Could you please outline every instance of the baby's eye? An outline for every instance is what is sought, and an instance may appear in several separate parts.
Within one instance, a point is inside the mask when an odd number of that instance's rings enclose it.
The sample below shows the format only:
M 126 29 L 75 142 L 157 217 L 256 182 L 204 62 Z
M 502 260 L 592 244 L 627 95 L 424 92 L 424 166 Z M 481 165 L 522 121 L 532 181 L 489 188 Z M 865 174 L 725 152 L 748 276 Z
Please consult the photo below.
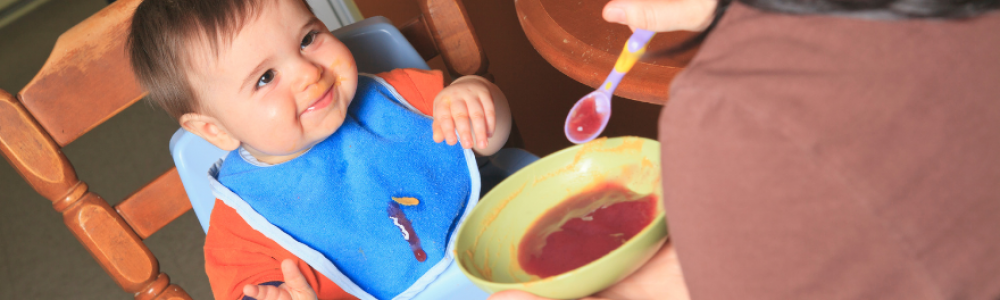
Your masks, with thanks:
M 262 87 L 271 82 L 274 78 L 274 71 L 272 70 L 267 70 L 259 79 L 256 86 L 258 88 Z
M 311 32 L 307 33 L 301 42 L 300 47 L 302 49 L 304 49 L 311 44 L 312 44 L 315 39 L 315 38 L 318 33 L 317 31 L 309 31 Z

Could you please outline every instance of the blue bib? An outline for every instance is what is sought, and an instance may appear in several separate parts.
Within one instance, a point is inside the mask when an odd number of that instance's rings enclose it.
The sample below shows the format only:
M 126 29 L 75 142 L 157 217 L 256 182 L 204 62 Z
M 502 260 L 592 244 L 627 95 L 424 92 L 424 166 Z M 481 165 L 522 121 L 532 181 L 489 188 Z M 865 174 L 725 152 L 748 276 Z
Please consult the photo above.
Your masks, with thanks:
M 478 198 L 479 178 L 471 152 L 456 146 L 432 142 L 431 118 L 415 112 L 388 84 L 376 77 L 360 76 L 356 93 L 343 124 L 335 133 L 297 158 L 277 165 L 268 166 L 246 161 L 237 150 L 230 153 L 217 171 L 217 180 L 272 225 L 301 244 L 318 252 L 351 282 L 378 299 L 391 299 L 401 294 L 414 294 L 433 279 L 420 279 L 433 268 L 438 273 L 453 259 L 448 250 L 452 235 L 459 221 Z M 390 206 L 398 206 L 408 220 L 427 258 L 419 263 L 401 229 L 400 220 L 389 217 Z M 410 197 L 419 200 L 419 204 L 411 206 L 392 204 L 392 197 Z M 343 288 L 351 283 L 337 282 L 338 274 L 326 274 L 312 262 L 290 250 Z M 285 248 L 296 247 L 283 244 L 269 235 Z

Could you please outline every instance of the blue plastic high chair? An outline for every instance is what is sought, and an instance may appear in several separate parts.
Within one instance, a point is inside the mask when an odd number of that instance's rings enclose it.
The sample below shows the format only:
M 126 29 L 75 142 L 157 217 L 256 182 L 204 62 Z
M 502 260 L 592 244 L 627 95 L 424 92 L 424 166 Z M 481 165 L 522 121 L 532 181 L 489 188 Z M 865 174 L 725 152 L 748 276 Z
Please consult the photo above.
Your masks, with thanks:
M 409 68 L 430 69 L 423 58 L 392 23 L 384 17 L 373 17 L 338 29 L 331 32 L 349 48 L 354 56 L 359 72 L 373 74 L 400 68 Z M 215 201 L 207 179 L 207 170 L 217 161 L 225 156 L 227 152 L 217 148 L 199 137 L 180 128 L 173 136 L 170 142 L 170 150 L 174 159 L 179 175 L 199 221 L 205 231 L 209 230 L 209 220 Z M 417 295 L 415 299 L 439 300 L 444 299 L 456 299 L 471 300 L 488 298 L 488 294 L 473 285 L 461 272 L 456 263 L 452 263 L 444 273 L 426 289 Z M 492 167 L 481 171 L 483 177 L 489 177 L 495 181 L 504 177 L 537 159 L 534 155 L 519 149 L 504 149 L 492 158 Z

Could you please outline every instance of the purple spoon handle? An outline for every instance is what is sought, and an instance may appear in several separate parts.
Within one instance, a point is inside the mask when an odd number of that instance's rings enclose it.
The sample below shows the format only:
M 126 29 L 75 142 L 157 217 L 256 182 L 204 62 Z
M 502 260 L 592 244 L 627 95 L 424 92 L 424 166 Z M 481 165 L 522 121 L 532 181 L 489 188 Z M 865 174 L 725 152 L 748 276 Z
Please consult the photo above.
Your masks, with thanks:
M 611 72 L 598 89 L 606 93 L 610 97 L 621 81 L 623 77 L 634 65 L 639 58 L 643 55 L 650 40 L 655 33 L 644 29 L 636 29 L 627 41 L 622 51 Z

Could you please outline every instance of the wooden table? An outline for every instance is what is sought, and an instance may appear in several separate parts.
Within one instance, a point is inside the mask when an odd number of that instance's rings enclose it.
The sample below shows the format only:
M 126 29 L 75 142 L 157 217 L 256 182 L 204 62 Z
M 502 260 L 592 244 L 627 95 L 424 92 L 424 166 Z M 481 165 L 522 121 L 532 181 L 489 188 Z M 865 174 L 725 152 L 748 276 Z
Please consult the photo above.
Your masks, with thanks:
M 609 0 L 514 0 L 520 23 L 531 44 L 554 67 L 575 80 L 595 88 L 602 83 L 610 72 L 631 31 L 627 26 L 608 23 L 601 17 L 602 9 Z M 667 100 L 670 82 L 687 64 L 696 52 L 697 48 L 671 56 L 659 56 L 649 55 L 633 67 L 615 91 L 615 95 L 625 98 L 662 105 Z M 658 33 L 651 41 L 647 54 L 654 54 L 658 50 L 667 49 L 682 42 L 696 34 L 689 32 Z

